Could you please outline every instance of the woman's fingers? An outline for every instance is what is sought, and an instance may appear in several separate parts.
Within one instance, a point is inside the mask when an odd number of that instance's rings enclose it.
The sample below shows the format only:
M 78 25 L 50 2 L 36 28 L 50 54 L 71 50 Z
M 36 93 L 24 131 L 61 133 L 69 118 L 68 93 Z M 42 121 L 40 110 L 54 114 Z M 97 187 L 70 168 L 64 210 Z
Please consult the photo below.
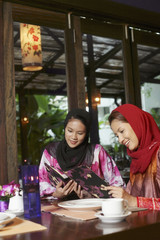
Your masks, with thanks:
M 108 190 L 108 194 L 115 198 L 123 198 L 123 194 L 124 192 L 123 188 L 119 187 L 111 186 L 105 186 L 104 185 L 103 190 Z
M 137 198 L 133 196 L 126 192 L 123 188 L 114 186 L 103 186 L 104 191 L 105 190 L 106 190 L 110 191 L 108 192 L 110 196 L 111 195 L 114 198 L 123 198 L 127 200 L 128 201 L 128 205 L 131 206 L 137 206 Z
M 63 190 L 64 195 L 68 195 L 69 194 L 74 190 L 74 182 L 75 181 L 71 180 L 64 186 L 62 192 Z
M 74 187 L 74 182 L 75 181 L 71 180 L 64 186 L 64 183 L 62 181 L 57 184 L 56 189 L 56 190 L 53 194 L 54 197 L 58 197 L 61 198 L 68 195 L 69 194 L 73 191 Z
M 83 193 L 80 185 L 79 185 L 75 182 L 74 186 L 74 190 L 77 195 L 79 198 L 83 198 Z
M 63 186 L 63 182 L 61 181 L 57 184 L 56 188 L 59 188 Z

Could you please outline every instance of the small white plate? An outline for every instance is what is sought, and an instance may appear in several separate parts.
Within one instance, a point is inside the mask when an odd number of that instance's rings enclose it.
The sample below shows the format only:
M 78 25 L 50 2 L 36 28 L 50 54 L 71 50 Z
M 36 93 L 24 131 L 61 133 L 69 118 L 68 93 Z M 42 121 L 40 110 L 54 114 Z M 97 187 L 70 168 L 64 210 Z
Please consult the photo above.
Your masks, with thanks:
M 102 202 L 105 199 L 92 198 L 88 198 L 90 199 L 83 199 L 71 200 L 58 203 L 58 206 L 74 211 L 80 211 L 93 210 L 97 210 L 101 208 Z
M 6 220 L 8 217 L 4 212 L 0 212 L 0 222 Z
M 0 216 L 4 215 L 3 216 L 3 220 L 1 220 L 0 221 L 0 226 L 3 225 L 7 224 L 13 220 L 16 216 L 15 214 L 11 214 L 2 212 L 0 212 Z M 1 216 L 0 218 L 1 219 Z
M 16 216 L 20 216 L 24 214 L 24 211 L 18 211 L 10 210 L 6 210 L 5 213 L 10 214 L 15 214 Z
M 115 223 L 123 221 L 126 217 L 130 215 L 132 213 L 129 211 L 128 210 L 125 214 L 121 215 L 108 216 L 104 215 L 103 214 L 101 211 L 98 212 L 94 215 L 103 221 L 101 222 L 110 223 Z

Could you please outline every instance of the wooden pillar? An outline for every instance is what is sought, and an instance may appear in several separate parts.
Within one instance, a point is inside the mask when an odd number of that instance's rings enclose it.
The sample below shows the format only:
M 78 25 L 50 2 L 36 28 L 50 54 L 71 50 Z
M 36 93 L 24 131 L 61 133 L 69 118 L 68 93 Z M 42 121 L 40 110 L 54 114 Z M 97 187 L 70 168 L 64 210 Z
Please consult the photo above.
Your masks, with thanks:
M 4 47 L 3 49 L 4 34 L 3 30 L 4 28 L 3 9 L 3 2 L 0 0 L 0 185 L 4 184 L 8 182 L 7 165 L 7 148 L 6 129 L 6 125 L 5 106 L 5 92 L 4 73 Z
M 65 39 L 65 50 L 66 62 L 67 84 L 68 108 L 70 110 L 77 107 L 85 109 L 86 106 L 85 101 L 85 88 L 83 59 L 82 38 L 81 28 L 80 21 L 80 17 L 74 16 L 73 16 L 69 13 L 66 17 Z
M 97 104 L 95 103 L 96 87 L 95 70 L 95 66 L 93 48 L 93 42 L 92 35 L 87 35 L 88 54 L 89 69 L 88 67 L 89 74 L 87 80 L 87 85 L 88 99 L 89 113 L 90 111 L 92 121 L 90 135 L 90 142 L 93 143 L 99 143 L 99 134 L 98 119 L 98 115 Z
M 28 150 L 28 143 L 27 139 L 28 131 L 28 122 L 24 121 L 24 117 L 25 119 L 27 116 L 27 109 L 28 105 L 27 104 L 27 100 L 24 92 L 23 91 L 19 93 L 19 120 L 20 128 L 21 144 L 21 148 L 22 164 L 24 164 L 26 159 L 27 161 L 29 157 Z
M 5 94 L 4 98 L 5 104 L 5 116 L 6 134 L 6 138 L 7 144 L 6 148 L 7 154 L 8 176 L 8 181 L 10 181 L 14 180 L 18 183 L 18 170 L 17 149 L 17 135 L 16 114 L 15 89 L 15 80 L 14 75 L 15 77 L 14 68 L 14 53 L 13 34 L 13 30 L 12 9 L 12 4 L 4 1 L 3 5 L 4 33 L 4 42 L 3 46 L 4 58 L 4 76 Z
M 138 62 L 137 51 L 136 46 L 134 42 L 133 35 L 127 25 L 123 26 L 123 49 L 124 69 L 124 79 L 125 89 L 126 103 L 129 103 L 134 104 L 140 107 L 141 105 L 140 88 L 140 84 L 138 66 Z
M 135 42 L 134 35 L 134 31 L 132 28 L 130 31 L 131 37 L 131 41 L 132 57 L 132 63 L 133 61 L 132 67 L 133 75 L 134 87 L 135 101 L 135 105 L 141 108 L 142 107 L 141 102 L 141 91 L 140 80 L 139 69 L 138 58 L 137 47 L 137 43 Z

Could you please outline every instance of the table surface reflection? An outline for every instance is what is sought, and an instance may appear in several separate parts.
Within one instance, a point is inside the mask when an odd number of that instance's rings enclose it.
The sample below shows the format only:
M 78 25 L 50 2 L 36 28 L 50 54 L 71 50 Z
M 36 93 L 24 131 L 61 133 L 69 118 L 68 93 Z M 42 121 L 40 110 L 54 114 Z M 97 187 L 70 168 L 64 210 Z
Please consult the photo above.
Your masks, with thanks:
M 54 215 L 50 213 L 42 212 L 41 217 L 31 219 L 31 221 L 42 224 L 48 228 L 44 231 L 33 232 L 24 234 L 19 234 L 6 237 L 0 237 L 0 240 L 4 239 L 13 240 L 55 240 L 70 240 L 93 239 L 115 239 L 113 240 L 121 239 L 125 239 L 129 240 L 134 239 L 151 239 L 155 240 L 156 239 L 160 239 L 160 211 L 145 210 L 145 211 L 134 212 L 123 221 L 118 223 L 104 223 L 99 219 L 89 220 L 87 221 L 77 220 L 65 217 Z

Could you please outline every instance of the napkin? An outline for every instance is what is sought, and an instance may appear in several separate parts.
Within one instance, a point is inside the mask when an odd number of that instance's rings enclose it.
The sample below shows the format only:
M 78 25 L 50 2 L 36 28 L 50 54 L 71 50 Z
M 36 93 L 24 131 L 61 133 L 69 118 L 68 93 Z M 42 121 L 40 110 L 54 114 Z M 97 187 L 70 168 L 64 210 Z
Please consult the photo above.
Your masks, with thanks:
M 60 215 L 58 216 L 63 216 L 75 219 L 84 220 L 89 220 L 97 218 L 95 215 L 96 212 L 92 210 L 88 211 L 76 211 L 65 209 L 64 209 L 53 204 L 51 205 L 41 206 L 41 211 L 48 212 L 52 213 L 50 214 Z
M 0 229 L 0 237 L 11 235 L 20 234 L 30 232 L 46 230 L 47 228 L 41 225 L 28 220 L 21 219 L 17 217 L 13 219 L 13 221 L 8 224 L 4 228 Z

